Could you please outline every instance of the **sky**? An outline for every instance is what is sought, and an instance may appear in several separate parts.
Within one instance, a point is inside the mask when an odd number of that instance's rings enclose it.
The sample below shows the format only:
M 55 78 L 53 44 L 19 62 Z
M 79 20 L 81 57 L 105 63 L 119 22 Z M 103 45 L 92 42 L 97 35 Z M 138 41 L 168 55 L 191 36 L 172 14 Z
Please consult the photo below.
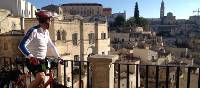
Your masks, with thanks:
M 46 6 L 50 4 L 54 4 L 56 5 L 68 3 L 98 3 L 102 4 L 104 8 L 112 8 L 112 13 L 115 13 L 122 12 L 126 11 L 127 18 L 131 17 L 135 14 L 134 13 L 135 2 L 138 2 L 139 12 L 140 10 L 140 16 L 146 18 L 159 18 L 160 16 L 160 5 L 162 0 L 26 0 L 28 1 L 32 3 L 32 4 L 36 6 L 36 8 L 40 9 L 42 7 Z M 175 17 L 176 15 L 176 19 L 188 19 L 190 15 L 191 16 L 196 15 L 198 14 L 193 12 L 193 11 L 197 11 L 200 6 L 200 0 L 163 0 L 165 4 L 165 14 L 166 16 L 168 12 L 172 12 Z

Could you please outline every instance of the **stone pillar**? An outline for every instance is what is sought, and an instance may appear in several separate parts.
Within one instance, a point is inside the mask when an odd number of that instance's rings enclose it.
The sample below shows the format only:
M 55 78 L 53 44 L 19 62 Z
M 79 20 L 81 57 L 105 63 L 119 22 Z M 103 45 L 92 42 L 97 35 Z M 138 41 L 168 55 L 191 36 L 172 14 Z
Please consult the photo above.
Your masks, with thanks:
M 118 58 L 118 56 L 116 55 L 95 55 L 90 57 L 89 56 L 88 61 L 91 63 L 92 67 L 91 65 L 92 72 L 91 77 L 92 75 L 92 88 L 114 88 L 114 65 L 111 63 L 114 63 Z

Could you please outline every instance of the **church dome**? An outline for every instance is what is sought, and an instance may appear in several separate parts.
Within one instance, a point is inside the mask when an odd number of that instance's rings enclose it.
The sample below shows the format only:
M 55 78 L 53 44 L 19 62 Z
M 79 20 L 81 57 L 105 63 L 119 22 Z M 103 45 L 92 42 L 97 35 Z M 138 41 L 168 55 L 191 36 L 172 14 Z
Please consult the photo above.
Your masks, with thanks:
M 172 12 L 168 12 L 167 15 L 167 16 L 171 16 L 169 17 L 173 16 L 173 13 Z

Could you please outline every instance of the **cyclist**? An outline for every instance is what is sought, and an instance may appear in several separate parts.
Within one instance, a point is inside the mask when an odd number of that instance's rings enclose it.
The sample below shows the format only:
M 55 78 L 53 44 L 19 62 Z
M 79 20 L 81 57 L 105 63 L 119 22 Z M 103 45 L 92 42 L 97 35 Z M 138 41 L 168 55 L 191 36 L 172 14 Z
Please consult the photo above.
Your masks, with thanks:
M 53 16 L 51 12 L 45 11 L 38 11 L 40 12 L 36 12 L 36 16 L 39 23 L 38 25 L 33 27 L 29 29 L 20 43 L 19 46 L 20 51 L 25 55 L 29 63 L 30 64 L 26 64 L 28 69 L 34 74 L 35 78 L 30 84 L 29 88 L 38 88 L 39 85 L 43 82 L 44 82 L 45 78 L 45 74 L 46 68 L 43 67 L 43 63 L 44 64 L 41 59 L 45 59 L 47 51 L 47 48 L 51 48 L 50 49 L 55 58 L 60 58 L 60 56 L 56 48 L 52 42 L 49 35 L 49 31 L 48 30 Z

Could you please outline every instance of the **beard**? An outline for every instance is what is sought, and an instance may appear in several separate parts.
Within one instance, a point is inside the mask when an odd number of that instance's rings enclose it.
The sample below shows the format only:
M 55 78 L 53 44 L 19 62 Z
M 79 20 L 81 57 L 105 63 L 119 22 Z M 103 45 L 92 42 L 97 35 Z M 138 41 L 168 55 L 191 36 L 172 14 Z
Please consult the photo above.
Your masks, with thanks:
M 44 27 L 47 29 L 49 29 L 49 27 L 50 23 L 44 23 Z

